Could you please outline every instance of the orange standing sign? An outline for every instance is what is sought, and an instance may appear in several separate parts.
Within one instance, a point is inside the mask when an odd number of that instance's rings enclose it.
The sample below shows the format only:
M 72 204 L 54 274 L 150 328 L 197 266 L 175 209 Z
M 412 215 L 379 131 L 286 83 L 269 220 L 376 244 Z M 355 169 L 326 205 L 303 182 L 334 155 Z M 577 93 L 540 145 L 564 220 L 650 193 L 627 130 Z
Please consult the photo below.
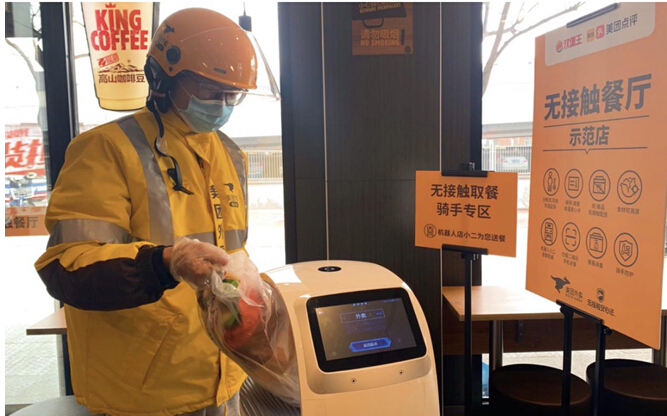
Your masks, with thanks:
M 441 248 L 443 244 L 487 249 L 489 254 L 515 257 L 516 252 L 517 200 L 517 174 L 488 172 L 488 177 L 465 177 L 441 176 L 440 171 L 416 171 L 416 197 L 415 234 L 416 246 L 432 248 Z
M 551 300 L 559 300 L 602 319 L 604 324 L 654 348 L 659 348 L 660 325 L 667 191 L 667 141 L 665 134 L 667 114 L 667 55 L 664 50 L 667 37 L 667 4 L 641 3 L 621 3 L 617 9 L 572 27 L 558 29 L 536 39 L 534 116 L 527 270 L 527 289 Z

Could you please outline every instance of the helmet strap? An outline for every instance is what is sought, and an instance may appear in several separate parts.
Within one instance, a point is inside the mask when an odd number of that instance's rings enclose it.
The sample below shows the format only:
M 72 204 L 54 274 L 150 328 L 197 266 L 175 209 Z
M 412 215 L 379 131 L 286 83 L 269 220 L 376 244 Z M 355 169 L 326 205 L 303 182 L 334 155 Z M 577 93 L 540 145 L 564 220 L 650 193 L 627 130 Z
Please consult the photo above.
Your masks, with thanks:
M 149 99 L 146 104 L 147 107 L 151 112 L 154 116 L 159 129 L 159 136 L 161 139 L 164 135 L 164 126 L 157 108 L 155 106 L 155 101 L 154 97 L 152 100 L 149 96 Z
M 149 86 L 149 95 L 147 98 L 147 106 L 149 102 L 153 102 L 155 107 L 162 113 L 166 113 L 169 107 L 169 103 L 167 95 L 168 91 L 173 87 L 173 80 L 168 76 L 153 57 L 149 57 L 146 62 L 144 69 Z

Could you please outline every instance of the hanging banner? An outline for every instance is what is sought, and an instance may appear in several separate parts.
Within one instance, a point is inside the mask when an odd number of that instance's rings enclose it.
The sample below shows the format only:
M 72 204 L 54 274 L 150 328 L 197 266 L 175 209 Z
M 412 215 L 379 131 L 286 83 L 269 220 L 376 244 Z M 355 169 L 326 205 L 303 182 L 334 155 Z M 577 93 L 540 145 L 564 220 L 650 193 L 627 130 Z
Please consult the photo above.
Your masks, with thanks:
M 664 131 L 667 114 L 667 60 L 664 53 L 667 36 L 667 4 L 641 3 L 621 3 L 617 9 L 571 27 L 560 28 L 536 39 L 536 68 L 527 270 L 526 286 L 528 290 L 554 301 L 558 300 L 602 319 L 605 325 L 656 349 L 660 347 L 660 330 L 663 265 L 665 256 L 665 218 L 667 195 L 667 142 Z
M 83 2 L 82 6 L 95 85 L 96 94 L 101 108 L 124 111 L 138 109 L 144 107 L 148 91 L 148 86 L 143 69 L 152 34 L 153 12 L 153 3 L 120 2 L 116 3 L 89 3 Z
M 517 211 L 517 174 L 489 172 L 487 177 L 464 177 L 442 176 L 439 171 L 416 171 L 415 245 L 420 247 L 441 248 L 443 244 L 487 249 L 488 254 L 514 257 L 516 253 Z
M 401 55 L 412 54 L 413 48 L 413 3 L 389 3 L 368 2 L 364 3 L 351 3 L 352 13 L 352 55 Z

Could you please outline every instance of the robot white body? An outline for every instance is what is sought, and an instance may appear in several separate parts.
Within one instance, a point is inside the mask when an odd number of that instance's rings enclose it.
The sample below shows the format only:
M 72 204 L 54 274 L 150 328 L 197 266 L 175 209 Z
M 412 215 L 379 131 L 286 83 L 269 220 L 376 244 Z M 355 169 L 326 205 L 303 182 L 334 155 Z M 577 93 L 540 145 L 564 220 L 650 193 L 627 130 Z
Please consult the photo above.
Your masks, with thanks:
M 266 273 L 280 293 L 287 307 L 294 335 L 297 358 L 301 399 L 301 414 L 305 416 L 399 415 L 434 416 L 439 415 L 439 400 L 432 342 L 424 314 L 415 296 L 406 284 L 389 270 L 375 264 L 347 261 L 317 261 L 284 266 Z

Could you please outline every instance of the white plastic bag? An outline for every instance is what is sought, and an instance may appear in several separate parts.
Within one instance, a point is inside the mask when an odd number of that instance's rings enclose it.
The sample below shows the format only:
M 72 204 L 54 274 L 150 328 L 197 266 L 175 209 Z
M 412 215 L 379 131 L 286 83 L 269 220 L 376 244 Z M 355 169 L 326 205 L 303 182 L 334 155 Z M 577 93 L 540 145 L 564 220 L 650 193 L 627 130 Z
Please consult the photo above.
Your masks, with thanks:
M 233 360 L 259 385 L 281 399 L 292 405 L 299 406 L 300 399 L 297 367 L 294 343 L 287 309 L 277 290 L 262 279 L 255 265 L 242 250 L 230 255 L 230 261 L 224 268 L 224 273 L 212 272 L 208 287 L 197 289 L 197 295 L 201 320 L 209 336 L 222 352 Z

